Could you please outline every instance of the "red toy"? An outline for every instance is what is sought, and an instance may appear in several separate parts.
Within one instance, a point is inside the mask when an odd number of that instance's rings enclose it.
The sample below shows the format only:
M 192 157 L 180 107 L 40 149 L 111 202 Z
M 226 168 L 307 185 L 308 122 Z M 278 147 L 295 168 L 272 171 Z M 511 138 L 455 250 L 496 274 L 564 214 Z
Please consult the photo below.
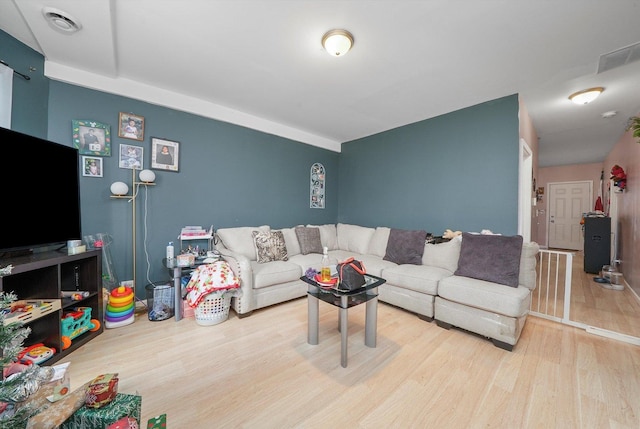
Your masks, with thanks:
M 622 167 L 618 165 L 614 165 L 611 171 L 611 175 L 610 179 L 614 180 L 614 185 L 618 187 L 619 189 L 624 190 L 626 186 L 626 182 L 627 176 Z
M 38 343 L 25 348 L 17 355 L 17 357 L 21 363 L 29 365 L 32 364 L 39 364 L 47 360 L 52 357 L 55 353 L 55 348 L 51 348 L 46 346 L 42 343 Z

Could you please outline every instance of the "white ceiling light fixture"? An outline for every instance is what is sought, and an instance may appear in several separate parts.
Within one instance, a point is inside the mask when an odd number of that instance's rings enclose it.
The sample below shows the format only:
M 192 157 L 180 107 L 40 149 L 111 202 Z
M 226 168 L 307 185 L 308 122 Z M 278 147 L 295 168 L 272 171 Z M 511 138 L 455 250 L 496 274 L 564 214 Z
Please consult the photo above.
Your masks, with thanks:
M 604 91 L 604 87 L 596 87 L 587 89 L 571 94 L 568 98 L 574 103 L 578 105 L 582 105 L 587 104 L 593 101 Z
M 322 45 L 329 54 L 336 57 L 343 56 L 350 50 L 353 45 L 354 41 L 353 35 L 348 31 L 340 29 L 336 29 L 326 32 L 322 38 Z
M 66 34 L 72 34 L 82 29 L 80 22 L 68 13 L 58 9 L 50 7 L 45 7 L 41 10 L 43 15 L 52 28 Z

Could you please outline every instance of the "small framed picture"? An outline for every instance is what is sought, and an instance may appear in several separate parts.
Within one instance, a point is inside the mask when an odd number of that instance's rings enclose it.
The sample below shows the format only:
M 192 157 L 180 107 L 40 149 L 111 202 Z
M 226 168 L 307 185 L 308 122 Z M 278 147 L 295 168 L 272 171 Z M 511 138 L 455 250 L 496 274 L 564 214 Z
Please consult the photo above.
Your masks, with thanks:
M 143 141 L 144 137 L 144 117 L 136 115 L 131 113 L 119 112 L 119 129 L 118 136 L 124 138 L 136 140 Z
M 151 168 L 166 171 L 179 172 L 180 143 L 178 142 L 152 137 L 151 140 Z
M 82 156 L 83 176 L 92 177 L 103 177 L 103 158 L 99 157 L 89 156 Z
M 124 144 L 120 144 L 119 167 L 129 169 L 142 170 L 143 166 L 143 147 L 135 146 Z
M 110 126 L 96 121 L 86 120 L 72 120 L 72 132 L 73 146 L 78 149 L 80 154 L 84 155 L 105 156 L 111 156 L 111 145 Z

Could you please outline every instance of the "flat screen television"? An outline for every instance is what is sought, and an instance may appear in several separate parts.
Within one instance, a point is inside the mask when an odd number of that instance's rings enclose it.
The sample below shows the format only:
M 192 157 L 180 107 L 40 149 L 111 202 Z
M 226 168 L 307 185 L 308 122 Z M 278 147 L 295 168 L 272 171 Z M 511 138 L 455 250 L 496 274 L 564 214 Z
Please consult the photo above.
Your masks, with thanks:
M 0 258 L 64 244 L 69 240 L 81 239 L 81 215 L 79 177 L 79 154 L 76 148 L 67 146 L 0 127 L 0 183 L 2 187 L 0 210 Z

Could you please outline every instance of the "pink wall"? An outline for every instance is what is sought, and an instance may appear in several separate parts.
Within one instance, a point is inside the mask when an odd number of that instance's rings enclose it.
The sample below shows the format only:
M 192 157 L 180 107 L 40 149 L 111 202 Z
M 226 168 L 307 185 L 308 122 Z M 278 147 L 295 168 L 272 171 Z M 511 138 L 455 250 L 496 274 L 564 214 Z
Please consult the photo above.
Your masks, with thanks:
M 558 182 L 591 181 L 593 185 L 592 211 L 595 207 L 595 202 L 599 194 L 600 179 L 603 168 L 603 163 L 593 163 L 591 164 L 579 164 L 551 167 L 545 167 L 537 169 L 539 176 L 537 182 L 538 187 L 544 187 L 545 193 L 535 208 L 538 212 L 538 216 L 534 218 L 534 223 L 533 228 L 537 228 L 538 243 L 543 247 L 548 247 L 547 225 L 548 205 L 548 183 Z M 607 171 L 605 169 L 605 186 L 608 179 Z
M 623 168 L 627 175 L 627 186 L 623 193 L 613 196 L 617 198 L 619 215 L 618 230 L 618 258 L 622 260 L 620 270 L 623 274 L 627 283 L 632 287 L 636 294 L 640 296 L 640 142 L 632 137 L 631 131 L 627 131 L 616 144 L 605 160 L 604 167 L 607 174 L 611 171 L 612 166 L 617 164 Z

